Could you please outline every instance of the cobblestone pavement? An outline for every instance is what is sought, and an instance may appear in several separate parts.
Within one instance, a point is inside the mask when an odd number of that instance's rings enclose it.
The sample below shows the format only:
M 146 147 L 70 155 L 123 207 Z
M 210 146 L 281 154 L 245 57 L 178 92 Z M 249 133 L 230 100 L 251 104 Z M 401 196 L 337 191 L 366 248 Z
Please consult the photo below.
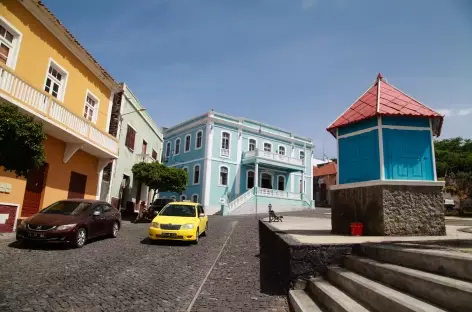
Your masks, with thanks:
M 288 311 L 286 296 L 271 296 L 260 293 L 257 220 L 253 217 L 225 217 L 211 216 L 209 235 L 201 239 L 199 245 L 188 245 L 175 242 L 155 245 L 149 244 L 146 239 L 148 224 L 132 224 L 125 221 L 117 239 L 98 239 L 79 249 L 70 249 L 56 245 L 26 249 L 19 248 L 7 240 L 0 240 L 0 311 L 52 311 L 56 312 L 101 311 L 186 311 L 194 301 L 193 311 Z M 233 228 L 234 222 L 238 222 L 213 270 L 206 281 L 197 300 L 193 300 Z

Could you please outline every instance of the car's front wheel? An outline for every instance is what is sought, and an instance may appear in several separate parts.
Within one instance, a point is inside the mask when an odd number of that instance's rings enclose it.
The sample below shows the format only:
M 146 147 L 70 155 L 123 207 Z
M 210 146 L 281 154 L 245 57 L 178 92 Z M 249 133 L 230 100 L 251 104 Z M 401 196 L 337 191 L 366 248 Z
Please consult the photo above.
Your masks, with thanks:
M 199 232 L 199 228 L 197 228 L 196 233 L 196 237 L 194 241 L 194 244 L 198 244 L 199 240 L 200 233 Z
M 77 231 L 76 236 L 76 240 L 74 243 L 74 247 L 79 248 L 83 247 L 85 244 L 87 236 L 86 230 L 83 228 L 79 228 Z
M 112 227 L 112 231 L 111 236 L 112 238 L 116 238 L 118 234 L 119 230 L 119 226 L 118 222 L 114 222 Z
M 208 224 L 207 222 L 205 229 L 205 231 L 201 234 L 202 236 L 206 237 L 208 232 Z

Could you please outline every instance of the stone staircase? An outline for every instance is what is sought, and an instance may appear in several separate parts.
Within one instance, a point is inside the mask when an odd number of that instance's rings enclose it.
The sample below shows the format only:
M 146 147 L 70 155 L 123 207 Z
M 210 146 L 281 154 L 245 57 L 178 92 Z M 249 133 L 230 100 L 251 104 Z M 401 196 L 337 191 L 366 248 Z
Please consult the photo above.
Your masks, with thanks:
M 458 252 L 411 248 L 391 245 L 366 244 L 360 246 L 360 251 L 355 255 L 349 255 L 344 258 L 342 267 L 329 267 L 326 276 L 322 278 L 314 278 L 309 281 L 305 290 L 290 290 L 289 295 L 290 304 L 295 312 L 322 311 L 338 312 L 343 311 L 376 311 L 380 312 L 445 311 L 461 312 L 472 311 L 472 255 Z

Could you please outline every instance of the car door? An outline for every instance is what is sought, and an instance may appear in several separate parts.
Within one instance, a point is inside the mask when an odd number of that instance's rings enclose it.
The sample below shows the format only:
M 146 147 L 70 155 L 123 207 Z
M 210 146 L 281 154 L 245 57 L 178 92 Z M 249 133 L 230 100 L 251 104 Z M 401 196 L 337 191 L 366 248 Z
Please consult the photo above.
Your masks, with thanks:
M 104 213 L 104 205 L 101 204 L 95 205 L 92 210 L 92 214 L 90 224 L 90 232 L 91 232 L 89 236 L 95 237 L 101 235 L 105 232 L 106 222 L 106 217 Z M 95 215 L 96 212 L 99 212 L 99 214 Z
M 103 213 L 104 218 L 105 216 L 104 232 L 107 233 L 111 233 L 112 231 L 112 227 L 113 223 L 116 219 L 116 217 L 114 211 L 112 207 L 106 204 L 104 204 L 102 205 Z
M 197 206 L 199 221 L 200 234 L 201 233 L 203 233 L 206 229 L 206 222 L 205 220 L 206 216 L 201 217 L 201 214 L 205 214 L 204 213 L 203 207 L 199 204 Z

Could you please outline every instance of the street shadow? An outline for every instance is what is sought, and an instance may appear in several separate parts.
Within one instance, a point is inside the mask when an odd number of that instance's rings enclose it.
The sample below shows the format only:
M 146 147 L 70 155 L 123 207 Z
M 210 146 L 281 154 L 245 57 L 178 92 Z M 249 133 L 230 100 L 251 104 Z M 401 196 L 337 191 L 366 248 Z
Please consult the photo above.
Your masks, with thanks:
M 167 246 L 186 247 L 192 245 L 190 242 L 181 241 L 173 240 L 151 240 L 147 237 L 140 241 L 141 244 L 148 245 L 163 246 Z
M 15 241 L 7 245 L 8 247 L 16 249 L 29 250 L 42 250 L 46 251 L 53 250 L 63 250 L 76 249 L 72 244 L 64 242 L 52 242 L 30 241 Z M 103 240 L 110 239 L 109 237 L 105 236 L 102 236 L 94 238 L 87 240 L 87 241 L 84 247 L 86 246 Z
M 331 232 L 331 230 L 326 230 L 328 229 L 324 230 L 285 230 L 281 231 L 281 230 L 277 231 L 273 231 L 276 233 L 281 234 L 290 234 L 299 235 L 318 236 L 329 236 L 333 235 Z
M 287 295 L 288 291 L 284 285 L 284 279 L 281 273 L 276 266 L 277 259 L 276 261 L 265 255 L 259 253 L 253 257 L 259 258 L 260 268 L 260 289 L 261 293 L 268 295 L 275 296 L 283 296 Z

